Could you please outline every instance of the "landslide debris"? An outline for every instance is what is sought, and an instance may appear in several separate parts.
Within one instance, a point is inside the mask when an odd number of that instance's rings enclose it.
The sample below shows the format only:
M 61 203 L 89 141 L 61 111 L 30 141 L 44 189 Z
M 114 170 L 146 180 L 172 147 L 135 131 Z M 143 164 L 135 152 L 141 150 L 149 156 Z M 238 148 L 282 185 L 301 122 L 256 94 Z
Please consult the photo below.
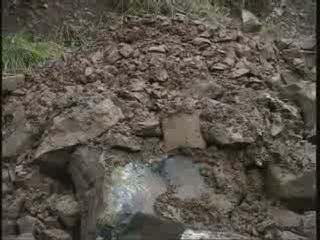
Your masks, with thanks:
M 159 197 L 154 207 L 159 217 L 177 221 L 185 225 L 216 231 L 232 232 L 261 239 L 279 239 L 294 236 L 298 239 L 313 235 L 312 230 L 315 222 L 306 220 L 315 209 L 310 203 L 314 202 L 315 190 L 313 184 L 315 176 L 315 148 L 307 140 L 315 135 L 315 83 L 305 62 L 302 49 L 284 39 L 274 42 L 260 38 L 258 34 L 246 34 L 231 26 L 221 27 L 178 15 L 172 18 L 127 17 L 125 22 L 115 18 L 102 29 L 94 45 L 65 56 L 61 59 L 33 69 L 33 73 L 26 76 L 23 88 L 18 84 L 11 84 L 3 98 L 3 140 L 2 145 L 3 155 L 2 184 L 4 213 L 2 223 L 7 234 L 27 234 L 31 226 L 35 239 L 89 239 L 94 236 L 97 213 L 97 206 L 104 206 L 104 199 L 97 196 L 103 192 L 95 189 L 107 184 L 114 168 L 133 162 L 146 163 L 167 153 L 187 155 L 194 163 L 201 166 L 200 173 L 206 185 L 206 193 L 195 198 L 181 198 L 169 191 Z M 298 224 L 298 219 L 303 219 L 303 225 Z

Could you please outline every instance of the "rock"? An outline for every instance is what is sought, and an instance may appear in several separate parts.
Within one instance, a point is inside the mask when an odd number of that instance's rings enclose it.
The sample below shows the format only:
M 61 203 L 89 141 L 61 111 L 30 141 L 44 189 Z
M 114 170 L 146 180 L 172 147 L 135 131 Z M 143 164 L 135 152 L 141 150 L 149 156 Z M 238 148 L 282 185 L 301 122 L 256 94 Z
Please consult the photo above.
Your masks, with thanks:
M 103 152 L 99 149 L 96 148 L 83 146 L 78 148 L 73 154 L 69 166 L 68 172 L 70 173 L 77 192 L 79 196 L 96 184 L 97 179 L 103 175 L 103 169 L 99 162 Z
M 112 147 L 117 148 L 118 148 L 129 151 L 130 152 L 137 152 L 141 150 L 141 146 L 138 138 L 137 138 L 133 136 L 127 136 L 120 134 L 115 134 L 110 137 L 113 138 L 109 140 L 112 141 L 109 143 Z
M 286 209 L 282 209 L 274 207 L 269 207 L 269 213 L 273 218 L 273 219 L 275 222 L 277 227 L 281 230 L 298 229 L 301 225 L 302 220 L 303 216 L 296 213 L 288 210 Z
M 33 233 L 35 223 L 37 220 L 37 219 L 31 216 L 28 215 L 18 219 L 17 222 L 20 234 L 27 233 Z
M 21 212 L 25 202 L 25 194 L 19 193 L 18 193 L 12 201 L 8 203 L 7 201 L 6 205 L 3 208 L 3 215 L 2 215 L 4 219 L 8 218 L 9 219 L 17 219 L 19 216 Z
M 126 223 L 137 213 L 154 215 L 154 205 L 158 197 L 167 191 L 166 185 L 163 179 L 155 172 L 148 167 L 140 163 L 131 162 L 123 167 L 120 166 L 113 169 L 111 176 L 104 179 L 101 195 L 103 199 L 101 205 L 98 217 L 98 224 L 100 227 L 105 226 L 115 227 Z M 109 204 L 111 202 L 114 204 Z
M 119 240 L 128 240 L 136 238 L 139 239 L 143 239 L 148 240 L 146 239 L 160 240 L 181 239 L 180 235 L 184 232 L 185 228 L 182 224 L 166 220 L 163 220 L 157 217 L 148 214 L 136 213 L 132 218 L 123 232 L 119 235 Z
M 146 137 L 160 137 L 162 134 L 160 127 L 160 124 L 159 120 L 154 117 L 150 117 L 143 121 L 138 123 L 135 129 L 136 129 L 136 134 L 137 136 Z
M 283 231 L 281 234 L 280 239 L 283 240 L 308 240 L 308 239 L 302 236 L 300 236 L 290 231 Z
M 17 127 L 11 135 L 3 140 L 2 151 L 2 156 L 10 158 L 11 157 L 17 156 L 25 151 L 31 147 L 35 140 L 35 134 L 32 128 L 30 126 L 21 124 L 21 125 Z
M 249 46 L 241 44 L 237 44 L 235 48 L 235 52 L 237 56 L 237 57 L 242 58 L 244 57 L 247 58 L 251 56 L 252 52 L 251 48 Z
M 164 137 L 165 147 L 166 151 L 170 151 L 182 147 L 198 148 L 203 149 L 206 147 L 206 144 L 202 137 L 200 129 L 200 120 L 198 114 L 177 114 L 171 116 L 167 118 L 162 121 L 162 126 Z
M 281 78 L 284 83 L 289 84 L 297 83 L 301 81 L 301 80 L 298 74 L 296 74 L 293 72 L 289 70 L 285 70 L 287 71 L 282 71 L 281 74 Z
M 250 72 L 250 70 L 245 68 L 239 68 L 241 69 L 237 69 L 233 71 L 232 70 L 231 77 L 233 78 L 237 78 L 248 75 Z
M 164 69 L 162 69 L 157 75 L 156 79 L 160 82 L 164 82 L 167 81 L 169 77 L 168 72 Z
M 281 51 L 281 54 L 284 59 L 289 62 L 293 60 L 295 58 L 302 58 L 303 56 L 301 50 L 298 48 L 291 48 L 289 49 L 285 49 Z
M 301 40 L 299 46 L 300 44 L 301 49 L 306 50 L 315 50 L 316 44 L 316 39 L 314 38 L 308 37 L 310 38 L 306 38 Z
M 179 239 L 182 240 L 187 240 L 191 239 L 198 240 L 213 240 L 211 239 L 218 240 L 235 240 L 233 239 L 242 240 L 256 240 L 258 239 L 251 236 L 249 237 L 231 232 L 220 232 L 197 230 L 186 229 L 183 233 Z
M 303 217 L 302 224 L 302 226 L 301 230 L 304 234 L 306 236 L 312 240 L 316 240 L 316 229 L 317 231 L 316 224 L 316 212 L 314 211 L 310 212 L 306 212 Z
M 66 232 L 62 230 L 58 229 L 48 229 L 43 232 L 43 240 L 72 240 L 72 237 Z
M 134 50 L 131 45 L 125 44 L 124 44 L 120 50 L 119 51 L 119 52 L 123 57 L 128 58 L 134 51 Z
M 56 206 L 55 204 L 54 209 L 56 210 L 59 217 L 63 224 L 67 226 L 69 228 L 71 228 L 75 226 L 80 223 L 80 208 L 78 202 L 70 195 L 66 195 L 61 197 L 57 200 Z
M 199 46 L 206 44 L 210 45 L 211 43 L 211 41 L 206 38 L 200 37 L 196 37 L 198 38 L 195 38 L 192 42 L 194 45 Z
M 307 172 L 302 175 L 298 177 L 279 167 L 271 165 L 267 168 L 266 181 L 266 189 L 269 196 L 281 200 L 289 209 L 296 211 L 303 211 L 314 210 L 316 202 L 315 201 L 316 192 L 315 179 L 315 172 L 313 171 Z
M 161 163 L 160 162 L 161 167 L 159 170 L 162 177 L 167 181 L 169 185 L 174 186 L 175 192 L 175 196 L 181 200 L 194 199 L 200 196 L 205 192 L 206 187 L 203 179 L 200 174 L 198 167 L 194 164 L 192 160 L 186 157 L 177 155 L 179 156 L 170 156 L 167 158 L 163 159 Z
M 210 70 L 215 70 L 220 71 L 229 69 L 230 67 L 228 64 L 224 63 L 217 63 L 215 64 L 211 66 L 210 65 Z
M 92 67 L 87 67 L 85 70 L 85 76 L 87 77 L 91 75 L 92 75 L 92 74 L 94 70 Z
M 220 123 L 215 123 L 207 129 L 203 131 L 207 132 L 204 135 L 206 140 L 209 145 L 214 144 L 220 146 L 225 146 L 242 147 L 247 146 L 247 145 L 252 143 L 256 140 L 251 137 L 248 137 L 244 136 L 242 131 L 239 130 L 241 129 L 236 129 L 233 127 L 227 127 Z
M 23 87 L 25 83 L 25 75 L 23 74 L 17 74 L 13 76 L 3 76 L 2 79 L 2 91 L 8 91 L 10 92 L 18 89 Z
M 167 50 L 165 45 L 160 45 L 158 46 L 153 46 L 149 48 L 149 52 L 165 53 L 166 53 Z
M 188 94 L 193 95 L 200 97 L 207 97 L 212 99 L 216 99 L 220 98 L 224 95 L 225 91 L 225 89 L 221 86 L 220 85 L 213 82 L 199 82 L 190 88 L 187 92 Z
M 242 28 L 244 32 L 259 32 L 261 29 L 262 25 L 257 17 L 252 13 L 248 11 L 243 9 L 241 14 L 242 16 L 242 21 L 243 25 Z
M 1 227 L 2 232 L 2 236 L 17 235 L 18 233 L 18 228 L 17 224 L 15 220 L 10 220 L 3 218 L 2 221 L 2 229 Z
M 115 63 L 122 58 L 118 50 L 115 49 L 111 51 L 107 57 L 107 61 L 111 64 L 114 64 Z
M 314 93 L 313 92 L 314 90 L 308 92 L 306 88 L 305 89 L 302 85 L 296 84 L 291 84 L 287 86 L 286 86 L 281 89 L 282 94 L 286 97 L 297 103 L 301 109 L 303 114 L 303 117 L 307 131 L 311 131 L 315 129 L 316 123 L 316 98 Z
M 117 123 L 120 119 L 124 118 L 122 111 L 109 99 L 105 99 L 97 104 L 89 102 L 87 107 L 78 106 L 73 108 L 69 114 L 62 114 L 54 118 L 53 124 L 42 141 L 35 154 L 35 158 L 38 158 L 48 152 L 70 147 L 93 138 L 104 132 Z
M 283 39 L 278 39 L 280 40 L 276 41 L 276 44 L 278 48 L 280 51 L 284 49 L 286 49 L 290 47 L 292 45 L 293 41 L 292 39 L 282 38 Z

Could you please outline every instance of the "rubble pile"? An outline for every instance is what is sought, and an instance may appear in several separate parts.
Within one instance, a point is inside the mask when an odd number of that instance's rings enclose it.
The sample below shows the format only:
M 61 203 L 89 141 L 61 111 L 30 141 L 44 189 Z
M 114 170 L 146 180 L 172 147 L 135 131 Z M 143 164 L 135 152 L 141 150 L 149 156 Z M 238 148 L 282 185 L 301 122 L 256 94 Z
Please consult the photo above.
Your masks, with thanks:
M 60 59 L 36 68 L 24 79 L 11 77 L 3 80 L 3 135 L 2 154 L 3 232 L 7 235 L 22 235 L 33 233 L 35 239 L 54 240 L 95 239 L 96 225 L 102 226 L 113 221 L 108 214 L 104 214 L 110 205 L 108 196 L 113 170 L 131 163 L 153 165 L 166 154 L 177 156 L 177 163 L 186 156 L 192 163 L 169 165 L 166 187 L 161 179 L 161 187 L 152 197 L 157 196 L 151 214 L 158 218 L 176 222 L 189 228 L 236 234 L 244 239 L 310 239 L 314 238 L 315 213 L 315 90 L 314 64 L 309 56 L 316 49 L 311 40 L 296 43 L 290 39 L 264 40 L 256 33 L 251 33 L 248 25 L 245 33 L 232 26 L 222 27 L 178 15 L 172 18 L 162 17 L 157 18 L 128 16 L 122 21 L 116 19 L 102 29 L 95 45 L 64 56 Z M 180 185 L 177 192 L 170 187 Z M 181 239 L 187 239 L 185 232 Z

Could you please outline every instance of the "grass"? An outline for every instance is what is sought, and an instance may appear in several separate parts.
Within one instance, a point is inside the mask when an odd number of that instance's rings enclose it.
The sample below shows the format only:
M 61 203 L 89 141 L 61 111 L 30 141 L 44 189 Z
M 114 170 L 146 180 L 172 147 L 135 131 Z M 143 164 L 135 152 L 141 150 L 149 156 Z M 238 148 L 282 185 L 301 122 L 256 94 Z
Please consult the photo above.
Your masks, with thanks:
M 157 14 L 169 15 L 173 16 L 175 13 L 180 12 L 189 14 L 193 14 L 202 16 L 227 15 L 227 10 L 222 5 L 222 0 L 121 0 L 117 6 L 124 12 L 135 15 L 146 14 L 152 14 L 159 15 Z
M 13 73 L 21 71 L 29 70 L 33 66 L 37 64 L 42 63 L 61 54 L 63 49 L 60 45 L 54 42 L 49 41 L 45 41 L 35 42 L 32 39 L 22 35 L 14 35 L 10 36 L 2 36 L 2 73 Z

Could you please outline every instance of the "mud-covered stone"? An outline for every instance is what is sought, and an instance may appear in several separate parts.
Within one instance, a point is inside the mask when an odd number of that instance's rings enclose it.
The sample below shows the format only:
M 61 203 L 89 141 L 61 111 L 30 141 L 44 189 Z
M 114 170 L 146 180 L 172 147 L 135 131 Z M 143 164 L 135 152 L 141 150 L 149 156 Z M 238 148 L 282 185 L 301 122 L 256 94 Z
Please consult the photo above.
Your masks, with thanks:
M 62 149 L 79 144 L 95 137 L 107 130 L 114 125 L 121 119 L 124 117 L 121 109 L 114 104 L 110 99 L 105 99 L 97 104 L 93 103 L 89 103 L 87 107 L 78 106 L 72 109 L 70 113 L 60 115 L 54 118 L 53 124 L 43 139 L 42 144 L 38 148 L 35 154 L 35 158 L 38 158 L 42 155 L 51 151 Z
M 174 150 L 174 149 L 186 147 L 204 149 L 206 146 L 206 144 L 202 137 L 200 129 L 200 120 L 198 114 L 177 114 L 171 116 L 167 118 L 162 121 L 162 125 L 164 137 L 165 147 L 166 151 Z

